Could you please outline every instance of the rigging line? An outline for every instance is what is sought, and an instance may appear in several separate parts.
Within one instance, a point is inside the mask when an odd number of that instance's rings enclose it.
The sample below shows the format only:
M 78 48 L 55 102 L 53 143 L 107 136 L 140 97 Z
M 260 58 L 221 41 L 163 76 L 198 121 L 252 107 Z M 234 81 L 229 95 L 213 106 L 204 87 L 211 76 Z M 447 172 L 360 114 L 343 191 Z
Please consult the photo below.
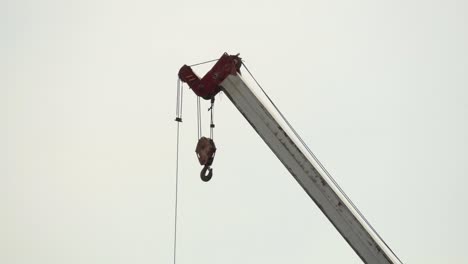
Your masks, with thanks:
M 279 109 L 256 79 L 245 64 L 243 61 L 242 64 L 255 82 L 262 92 L 280 115 L 282 119 L 286 122 L 287 125 L 305 148 L 308 152 L 314 159 L 325 173 L 332 181 L 338 189 L 339 191 L 351 205 L 360 216 L 376 235 L 384 244 L 397 259 L 401 263 L 403 263 L 388 245 L 382 237 L 378 233 L 373 227 L 370 223 L 354 204 L 344 191 L 325 168 L 308 146 L 302 139 L 286 118 Z
M 386 242 L 374 228 L 367 219 L 355 205 L 352 201 L 347 195 L 341 188 L 331 175 L 330 174 L 330 178 L 333 182 L 339 189 L 340 191 L 346 198 L 351 204 L 352 206 L 357 212 L 365 222 L 371 229 L 375 234 L 384 244 L 391 252 L 396 259 L 401 263 L 403 263 L 393 250 L 390 247 Z
M 202 135 L 201 120 L 201 105 L 200 98 L 201 97 L 197 96 L 197 127 L 198 135 L 198 139 L 200 139 Z
M 175 198 L 174 221 L 174 228 L 173 260 L 174 264 L 176 263 L 177 249 L 177 240 L 178 206 L 178 192 L 179 170 L 179 152 L 180 130 L 180 124 L 182 121 L 182 99 L 183 95 L 182 84 L 179 78 L 177 85 L 177 108 L 176 112 L 177 116 L 175 120 L 177 123 L 176 147 L 176 167 L 175 172 L 176 176 L 175 189 Z
M 214 102 L 213 100 L 215 99 L 212 99 L 210 110 L 211 111 L 210 115 L 211 113 L 210 128 L 210 137 L 213 141 L 214 134 L 213 136 L 214 126 L 214 121 L 213 123 L 214 117 L 213 118 L 214 114 Z
M 349 198 L 344 192 L 338 184 L 331 175 L 326 169 L 320 161 L 311 150 L 305 142 L 292 126 L 289 122 L 276 105 L 254 77 L 245 64 L 243 63 L 244 66 L 250 75 L 254 80 L 258 86 L 259 86 L 263 93 L 274 107 L 276 111 L 280 114 L 281 118 L 286 122 L 287 126 L 291 129 L 294 134 L 299 140 L 304 147 L 305 147 L 308 152 L 318 164 L 321 168 L 326 174 L 335 184 L 339 189 L 340 191 L 351 204 L 352 202 Z
M 180 118 L 182 118 L 183 102 L 183 84 L 180 80 L 179 78 L 180 84 L 180 111 L 179 109 Z
M 203 62 L 190 65 L 188 66 L 191 67 L 197 66 L 212 62 L 220 60 L 218 59 L 212 59 L 214 60 L 205 61 Z
M 200 139 L 203 135 L 203 131 L 202 126 L 203 128 L 202 115 L 202 110 L 201 112 L 202 104 L 201 97 L 198 97 L 199 105 L 199 110 L 198 108 L 199 114 L 199 123 L 200 135 Z
M 396 254 L 390 247 L 373 226 L 362 213 L 359 209 L 344 191 L 338 183 L 318 159 L 308 146 L 297 133 L 292 127 L 290 124 L 288 124 L 293 131 L 295 135 L 299 138 L 303 145 L 312 156 L 317 163 L 318 163 L 322 170 L 326 173 L 327 177 L 331 180 L 338 189 L 339 191 L 345 198 L 366 224 L 373 232 L 378 238 L 392 254 L 400 263 L 403 263 Z M 289 122 L 286 120 L 287 124 Z
M 175 264 L 176 263 L 177 243 L 177 229 L 178 209 L 178 185 L 179 165 L 179 138 L 180 134 L 179 132 L 180 122 L 177 122 L 177 129 L 176 158 L 176 173 L 175 194 L 175 203 L 174 224 L 174 235 L 173 256 L 173 263 Z
M 176 104 L 176 118 L 180 117 L 179 116 L 179 112 L 180 104 L 179 100 L 180 96 L 180 78 L 178 78 L 177 81 L 177 87 Z

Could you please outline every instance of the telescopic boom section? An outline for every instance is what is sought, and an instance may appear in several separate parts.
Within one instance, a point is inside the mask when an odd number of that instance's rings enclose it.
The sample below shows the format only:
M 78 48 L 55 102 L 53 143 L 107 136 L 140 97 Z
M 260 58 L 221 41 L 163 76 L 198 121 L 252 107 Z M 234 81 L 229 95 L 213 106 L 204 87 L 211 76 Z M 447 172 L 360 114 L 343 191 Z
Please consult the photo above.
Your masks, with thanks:
M 350 204 L 329 185 L 325 172 L 318 167 L 317 163 L 313 161 L 309 155 L 296 144 L 294 139 L 253 92 L 239 74 L 240 59 L 236 56 L 230 56 L 225 53 L 212 70 L 202 80 L 182 79 L 188 83 L 194 92 L 203 97 L 210 98 L 221 90 L 225 93 L 250 124 L 306 192 L 362 260 L 366 263 L 372 263 L 391 264 L 398 263 L 398 259 L 389 250 L 384 244 L 363 222 L 356 211 L 351 209 Z M 189 77 L 188 73 L 195 75 L 184 66 L 181 70 L 183 76 Z M 219 77 L 220 71 L 225 78 Z M 223 64 L 222 60 L 229 63 Z M 230 69 L 225 65 L 231 65 Z

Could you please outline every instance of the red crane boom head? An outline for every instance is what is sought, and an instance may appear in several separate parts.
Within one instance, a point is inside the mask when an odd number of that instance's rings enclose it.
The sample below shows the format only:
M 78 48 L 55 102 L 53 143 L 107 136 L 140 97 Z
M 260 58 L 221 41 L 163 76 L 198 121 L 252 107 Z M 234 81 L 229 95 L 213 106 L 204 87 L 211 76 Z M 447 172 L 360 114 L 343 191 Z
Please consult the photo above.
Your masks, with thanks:
M 187 83 L 197 96 L 199 96 L 207 100 L 213 99 L 215 95 L 221 91 L 220 84 L 229 74 L 235 75 L 240 72 L 240 68 L 242 64 L 242 61 L 238 54 L 236 55 L 229 55 L 225 52 L 209 72 L 205 76 L 200 79 L 193 71 L 191 67 L 186 65 L 182 66 L 178 73 L 179 77 L 183 82 Z

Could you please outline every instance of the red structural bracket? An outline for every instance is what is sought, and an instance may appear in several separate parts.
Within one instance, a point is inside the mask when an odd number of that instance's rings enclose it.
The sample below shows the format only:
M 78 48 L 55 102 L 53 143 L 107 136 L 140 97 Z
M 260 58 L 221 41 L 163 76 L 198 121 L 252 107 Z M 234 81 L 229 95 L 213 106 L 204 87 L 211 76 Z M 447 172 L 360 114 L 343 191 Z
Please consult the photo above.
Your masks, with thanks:
M 208 73 L 204 77 L 200 79 L 193 71 L 191 67 L 186 65 L 182 66 L 178 74 L 180 79 L 184 82 L 188 84 L 195 94 L 207 100 L 213 99 L 215 95 L 221 91 L 220 84 L 229 74 L 235 75 L 240 72 L 242 61 L 238 54 L 236 55 L 229 55 L 225 52 L 222 56 Z

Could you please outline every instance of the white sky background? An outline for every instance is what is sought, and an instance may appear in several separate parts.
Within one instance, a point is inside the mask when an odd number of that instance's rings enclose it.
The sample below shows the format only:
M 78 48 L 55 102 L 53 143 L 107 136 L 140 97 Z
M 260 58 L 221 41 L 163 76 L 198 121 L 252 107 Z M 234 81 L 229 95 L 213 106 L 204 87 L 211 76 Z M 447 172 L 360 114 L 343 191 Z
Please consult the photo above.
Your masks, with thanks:
M 372 224 L 405 263 L 468 263 L 467 245 L 468 195 L 466 191 L 468 166 L 468 4 L 464 1 L 407 1 L 164 1 L 1 1 L 0 6 L 0 161 L 0 263 L 172 263 L 175 168 L 175 113 L 176 75 L 180 66 L 217 58 L 225 51 L 234 54 L 239 52 L 255 75 L 314 152 Z M 223 94 L 217 99 L 215 117 L 215 141 L 218 148 L 212 181 L 204 184 L 199 178 L 200 167 L 194 153 L 197 138 L 195 96 L 186 89 L 184 99 L 184 122 L 181 126 L 178 263 L 361 263 L 357 256 Z M 205 114 L 204 130 L 208 131 L 208 118 Z M 195 69 L 203 76 L 206 67 Z

